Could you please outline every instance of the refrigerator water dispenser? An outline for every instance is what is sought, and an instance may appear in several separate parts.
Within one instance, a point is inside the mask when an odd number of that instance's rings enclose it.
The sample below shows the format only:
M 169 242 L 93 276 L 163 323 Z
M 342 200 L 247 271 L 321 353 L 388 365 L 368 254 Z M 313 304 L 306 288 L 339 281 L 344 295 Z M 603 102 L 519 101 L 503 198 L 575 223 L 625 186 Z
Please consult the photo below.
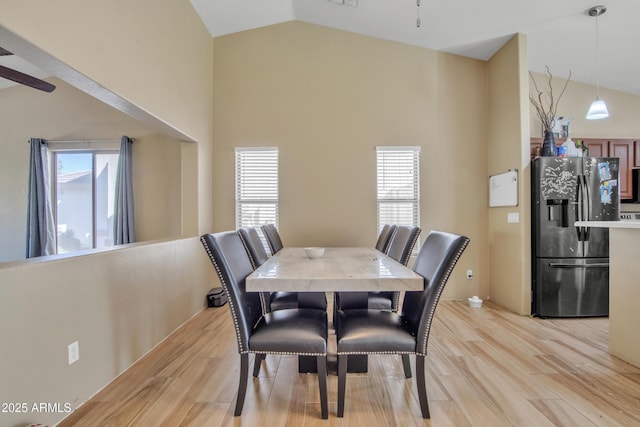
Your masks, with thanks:
M 547 199 L 548 213 L 548 220 L 556 223 L 560 227 L 569 227 L 568 215 L 569 199 Z

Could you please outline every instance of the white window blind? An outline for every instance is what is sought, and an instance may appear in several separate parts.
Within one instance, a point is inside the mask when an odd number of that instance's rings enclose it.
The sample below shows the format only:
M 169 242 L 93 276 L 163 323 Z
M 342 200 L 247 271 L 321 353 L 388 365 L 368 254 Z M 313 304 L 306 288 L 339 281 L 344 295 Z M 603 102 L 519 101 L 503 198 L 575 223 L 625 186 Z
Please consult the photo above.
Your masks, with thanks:
M 246 148 L 235 148 L 236 180 L 236 228 L 255 227 L 268 223 L 275 224 L 278 228 L 278 149 L 274 147 L 258 147 Z
M 408 225 L 419 226 L 419 210 L 420 200 L 419 177 L 419 159 L 420 147 L 377 147 L 377 203 L 378 225 L 380 231 L 385 224 Z

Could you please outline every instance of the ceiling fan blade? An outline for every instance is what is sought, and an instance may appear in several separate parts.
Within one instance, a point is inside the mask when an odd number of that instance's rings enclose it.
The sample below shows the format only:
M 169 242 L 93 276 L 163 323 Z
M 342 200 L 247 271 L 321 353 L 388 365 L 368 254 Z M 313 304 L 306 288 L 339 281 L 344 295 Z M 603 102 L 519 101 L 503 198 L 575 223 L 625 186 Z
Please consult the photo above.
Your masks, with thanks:
M 52 92 L 56 87 L 50 83 L 9 68 L 0 65 L 0 77 L 5 78 L 24 85 L 40 90 L 47 92 Z

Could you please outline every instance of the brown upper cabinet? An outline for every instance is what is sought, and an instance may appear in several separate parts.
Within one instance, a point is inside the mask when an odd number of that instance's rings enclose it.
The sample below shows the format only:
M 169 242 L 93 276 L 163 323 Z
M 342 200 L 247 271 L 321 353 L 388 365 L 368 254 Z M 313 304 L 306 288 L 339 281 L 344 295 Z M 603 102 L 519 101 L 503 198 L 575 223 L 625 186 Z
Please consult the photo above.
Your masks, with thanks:
M 632 169 L 635 167 L 640 167 L 640 141 L 631 139 L 608 139 L 586 138 L 574 137 L 573 141 L 580 140 L 589 148 L 589 156 L 594 157 L 615 157 L 619 158 L 619 186 L 621 199 L 630 199 L 633 197 L 632 182 Z M 541 153 L 542 138 L 537 138 L 531 138 L 531 157 L 533 158 Z M 566 141 L 563 139 L 557 139 L 555 144 L 559 145 Z
M 632 182 L 632 171 L 634 159 L 634 140 L 621 140 L 617 139 L 609 141 L 609 157 L 615 157 L 619 158 L 619 175 L 620 197 L 622 199 L 630 199 L 633 197 Z
M 611 140 L 607 139 L 581 138 L 574 138 L 574 140 L 579 140 L 583 142 L 587 146 L 590 157 L 609 157 L 610 148 L 609 150 L 609 144 Z

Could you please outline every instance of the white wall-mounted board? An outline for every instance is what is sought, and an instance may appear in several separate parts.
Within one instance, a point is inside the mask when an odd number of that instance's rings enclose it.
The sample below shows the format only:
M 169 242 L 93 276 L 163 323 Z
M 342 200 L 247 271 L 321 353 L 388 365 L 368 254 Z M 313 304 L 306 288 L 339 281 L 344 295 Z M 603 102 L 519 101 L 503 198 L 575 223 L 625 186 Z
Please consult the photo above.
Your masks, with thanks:
M 514 206 L 518 205 L 518 170 L 510 170 L 500 174 L 490 176 L 489 181 L 489 207 Z

